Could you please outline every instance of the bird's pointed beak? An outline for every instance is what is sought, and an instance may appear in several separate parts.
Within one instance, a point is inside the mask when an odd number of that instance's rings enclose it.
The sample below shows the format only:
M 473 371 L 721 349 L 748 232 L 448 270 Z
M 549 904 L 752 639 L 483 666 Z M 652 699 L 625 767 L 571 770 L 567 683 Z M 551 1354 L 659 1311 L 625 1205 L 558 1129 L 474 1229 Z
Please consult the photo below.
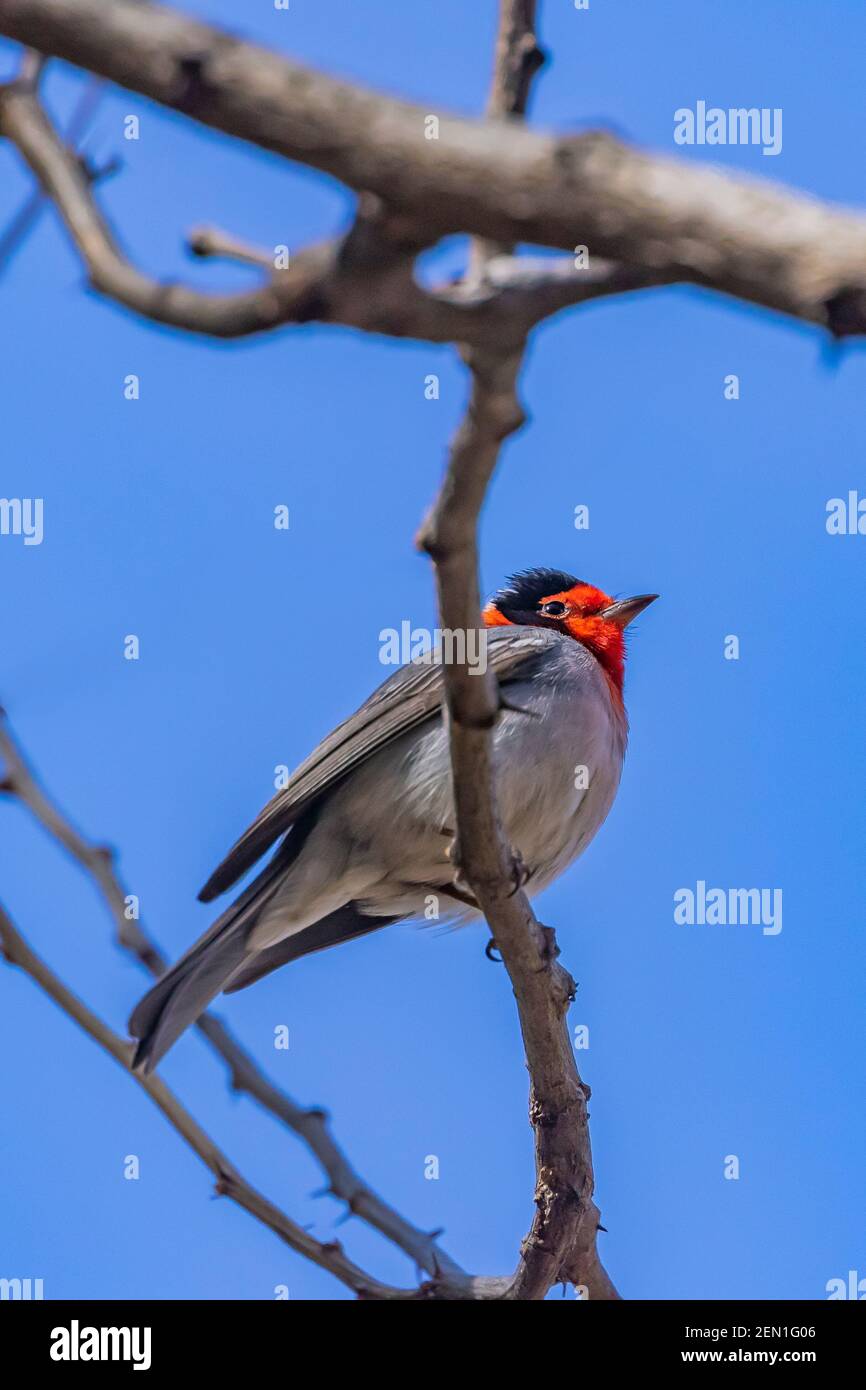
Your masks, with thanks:
M 620 628 L 624 629 L 650 604 L 657 599 L 659 595 L 651 594 L 633 597 L 616 602 L 601 611 L 599 615 L 603 619 L 616 623 Z

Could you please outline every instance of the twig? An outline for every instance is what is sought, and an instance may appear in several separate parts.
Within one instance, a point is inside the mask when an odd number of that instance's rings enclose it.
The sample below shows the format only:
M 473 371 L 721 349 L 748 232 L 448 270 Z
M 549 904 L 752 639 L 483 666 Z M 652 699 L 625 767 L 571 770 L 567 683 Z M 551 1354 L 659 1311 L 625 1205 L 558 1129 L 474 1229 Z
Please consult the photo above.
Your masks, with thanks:
M 192 230 L 187 237 L 187 245 L 191 254 L 202 259 L 226 259 L 250 265 L 273 272 L 274 268 L 274 258 L 263 250 L 240 241 L 229 234 L 217 228 L 207 227 L 199 227 Z
M 0 274 L 8 263 L 18 246 L 23 242 L 34 226 L 46 202 L 46 196 L 42 187 L 35 187 L 23 203 L 0 238 Z M 84 135 L 102 96 L 105 84 L 100 80 L 91 78 L 86 84 L 72 115 L 65 134 L 65 142 L 71 150 L 75 149 Z M 36 90 L 46 61 L 44 56 L 27 50 L 23 58 L 18 80 L 19 84 Z
M 431 1275 L 461 1280 L 470 1278 L 428 1233 L 416 1228 L 380 1197 L 359 1176 L 329 1130 L 327 1115 L 319 1108 L 301 1106 L 269 1080 L 223 1022 L 211 1013 L 203 1014 L 196 1025 L 228 1067 L 231 1089 L 247 1095 L 283 1123 L 306 1144 L 327 1176 L 330 1194 L 347 1204 L 348 1210 L 397 1245 L 416 1265 Z M 0 758 L 5 766 L 0 791 L 15 797 L 94 880 L 106 902 L 114 923 L 118 942 L 153 976 L 162 975 L 168 962 L 138 920 L 127 915 L 127 895 L 114 866 L 114 855 L 109 847 L 90 844 L 49 797 L 42 790 L 12 732 L 4 712 L 0 710 Z
M 0 946 L 7 961 L 23 969 L 73 1021 L 117 1061 L 156 1104 L 174 1128 L 215 1176 L 217 1193 L 228 1197 L 273 1231 L 290 1247 L 324 1269 L 352 1289 L 361 1298 L 392 1300 L 413 1300 L 430 1296 L 428 1288 L 406 1290 L 383 1284 L 370 1276 L 347 1257 L 338 1242 L 320 1243 L 248 1183 L 226 1156 L 158 1076 L 145 1076 L 129 1071 L 133 1046 L 119 1037 L 71 991 L 29 947 L 4 910 L 0 906 Z
M 291 273 L 254 291 L 230 295 L 210 295 L 176 284 L 162 284 L 141 273 L 125 259 L 108 224 L 97 207 L 87 173 L 55 133 L 33 92 L 13 83 L 0 93 L 0 132 L 15 144 L 57 207 L 85 263 L 92 287 L 128 308 L 158 322 L 217 337 L 232 337 L 257 332 L 294 318 L 304 318 L 304 305 L 315 292 L 335 250 L 331 244 L 307 250 L 296 258 Z

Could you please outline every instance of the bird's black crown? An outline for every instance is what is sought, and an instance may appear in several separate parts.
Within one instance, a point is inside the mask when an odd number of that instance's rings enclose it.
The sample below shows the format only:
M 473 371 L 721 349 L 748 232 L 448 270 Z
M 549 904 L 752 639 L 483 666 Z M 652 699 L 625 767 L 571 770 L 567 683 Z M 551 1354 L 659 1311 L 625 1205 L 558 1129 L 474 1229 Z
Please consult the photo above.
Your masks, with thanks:
M 494 595 L 492 602 L 504 615 L 508 609 L 514 612 L 532 612 L 542 599 L 550 595 L 566 591 L 584 582 L 569 573 L 545 568 L 531 568 L 508 577 L 507 584 Z

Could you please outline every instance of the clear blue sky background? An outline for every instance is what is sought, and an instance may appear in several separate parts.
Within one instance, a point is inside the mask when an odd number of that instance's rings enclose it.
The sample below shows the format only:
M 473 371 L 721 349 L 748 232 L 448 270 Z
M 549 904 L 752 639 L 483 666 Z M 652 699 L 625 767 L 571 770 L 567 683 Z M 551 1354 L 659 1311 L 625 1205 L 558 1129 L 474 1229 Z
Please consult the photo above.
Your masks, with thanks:
M 580 1067 L 593 1089 L 592 1126 L 605 1261 L 627 1297 L 823 1298 L 826 1280 L 866 1266 L 862 1181 L 866 1160 L 863 859 L 865 539 L 825 534 L 826 499 L 866 485 L 866 360 L 856 348 L 834 355 L 814 330 L 706 293 L 675 288 L 570 312 L 535 337 L 521 389 L 533 422 L 508 448 L 482 526 L 484 585 L 530 563 L 564 567 L 619 594 L 656 590 L 663 598 L 635 627 L 626 687 L 633 732 L 621 791 L 609 821 L 582 862 L 539 902 L 580 985 L 571 1020 L 591 1029 Z M 48 213 L 0 282 L 7 352 L 0 390 L 3 426 L 2 495 L 45 498 L 44 545 L 1 539 L 3 700 L 45 781 L 88 835 L 114 843 L 146 924 L 174 958 L 210 921 L 194 894 L 230 842 L 271 794 L 274 765 L 295 763 L 382 679 L 377 636 L 385 625 L 434 622 L 431 573 L 411 545 L 464 401 L 464 374 L 451 351 L 308 326 L 237 346 L 214 345 L 143 324 L 85 291 L 78 262 Z M 476 1272 L 507 1272 L 531 1216 L 532 1162 L 524 1067 L 506 975 L 484 958 L 482 929 L 446 934 L 404 925 L 297 964 L 219 1007 L 271 1075 L 301 1099 L 326 1105 L 359 1170 Z M 231 1205 L 144 1095 L 21 974 L 0 969 L 0 1276 L 44 1277 L 46 1297 L 270 1298 L 281 1283 L 298 1299 L 351 1296 Z M 866 15 L 857 3 L 597 4 L 579 14 L 568 0 L 545 0 L 541 34 L 553 58 L 537 85 L 531 120 L 564 130 L 601 124 L 654 150 L 786 181 L 823 198 L 863 205 L 861 63 Z M 301 246 L 346 224 L 352 203 L 340 188 L 114 90 L 102 101 L 89 149 L 124 156 L 124 169 L 99 194 L 135 258 L 150 271 L 220 288 L 251 283 L 249 271 L 187 263 L 181 237 L 195 223 L 214 223 L 258 244 Z M 323 68 L 439 108 L 478 112 L 488 87 L 494 3 L 294 0 L 287 15 L 259 1 L 187 0 L 186 7 Z M 95 891 L 15 805 L 2 816 L 2 897 L 36 949 L 119 1030 L 146 981 L 115 947 Z M 221 1067 L 192 1035 L 167 1058 L 162 1073 L 256 1184 L 324 1239 L 334 1234 L 339 1205 L 309 1196 L 321 1180 L 302 1147 L 248 1102 L 228 1095 Z M 697 102 L 783 108 L 784 148 L 776 159 L 755 148 L 676 149 L 672 112 Z M 698 881 L 783 889 L 784 931 L 674 925 L 673 893 Z M 353 1221 L 338 1230 L 351 1251 L 387 1278 L 411 1280 L 409 1264 Z M 12 152 L 0 149 L 0 209 L 6 222 L 31 187 Z M 47 86 L 55 113 L 68 116 L 81 80 L 55 64 Z M 122 140 L 123 116 L 141 115 L 140 142 Z M 122 659 L 126 633 L 141 636 L 140 662 Z M 290 532 L 272 529 L 275 504 L 291 507 Z M 124 375 L 140 375 L 141 400 L 123 400 Z M 723 399 L 725 374 L 740 375 L 741 400 Z M 590 531 L 572 528 L 577 503 L 590 505 Z M 278 1023 L 291 1028 L 288 1054 L 271 1045 Z M 424 400 L 427 373 L 441 376 L 440 401 Z M 123 1179 L 125 1155 L 139 1155 L 141 1180 Z M 740 661 L 722 659 L 728 633 L 740 636 Z M 739 1181 L 722 1177 L 727 1154 L 740 1157 Z M 439 1156 L 440 1180 L 424 1180 L 427 1154 Z

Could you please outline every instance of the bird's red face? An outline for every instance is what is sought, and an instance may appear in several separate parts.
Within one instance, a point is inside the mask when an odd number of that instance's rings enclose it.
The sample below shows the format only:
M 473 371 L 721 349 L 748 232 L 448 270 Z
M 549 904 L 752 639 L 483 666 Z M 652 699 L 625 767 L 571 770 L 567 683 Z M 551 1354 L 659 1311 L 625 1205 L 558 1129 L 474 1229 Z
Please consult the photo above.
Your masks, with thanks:
M 496 594 L 485 607 L 482 616 L 486 626 L 527 625 L 551 627 L 581 642 L 597 659 L 617 692 L 622 693 L 625 651 L 624 630 L 633 619 L 658 596 L 648 595 L 617 601 L 603 591 L 568 574 L 551 570 L 540 569 L 527 571 L 512 577 L 507 587 Z

